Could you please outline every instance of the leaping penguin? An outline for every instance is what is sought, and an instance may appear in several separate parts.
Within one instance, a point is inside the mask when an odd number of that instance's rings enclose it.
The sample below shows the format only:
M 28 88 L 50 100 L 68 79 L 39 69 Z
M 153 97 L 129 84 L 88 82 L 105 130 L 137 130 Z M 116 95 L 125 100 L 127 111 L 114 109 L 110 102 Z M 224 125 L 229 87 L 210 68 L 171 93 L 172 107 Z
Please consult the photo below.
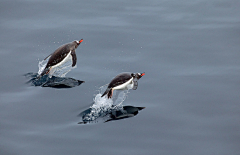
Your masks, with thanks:
M 51 54 L 44 59 L 45 60 L 49 58 L 49 59 L 45 68 L 39 76 L 40 77 L 49 73 L 52 68 L 57 67 L 64 63 L 69 57 L 70 55 L 72 58 L 72 67 L 76 66 L 77 58 L 75 51 L 80 44 L 83 40 L 82 38 L 80 41 L 76 40 L 70 43 L 65 44 L 61 46 Z
M 105 96 L 107 93 L 107 97 L 110 98 L 112 97 L 113 93 L 114 90 L 118 90 L 131 89 L 136 90 L 138 85 L 137 79 L 138 80 L 144 75 L 146 74 L 144 73 L 139 73 L 123 72 L 125 73 L 121 73 L 114 78 L 112 80 L 108 86 L 106 90 L 101 97 Z

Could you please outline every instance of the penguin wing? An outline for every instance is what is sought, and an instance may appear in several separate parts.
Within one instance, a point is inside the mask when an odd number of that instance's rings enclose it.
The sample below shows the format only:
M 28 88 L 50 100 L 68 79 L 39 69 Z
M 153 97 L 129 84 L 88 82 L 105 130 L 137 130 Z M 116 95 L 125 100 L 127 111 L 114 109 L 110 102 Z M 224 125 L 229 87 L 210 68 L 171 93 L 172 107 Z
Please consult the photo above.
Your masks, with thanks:
M 71 53 L 72 59 L 72 67 L 74 67 L 75 66 L 77 61 L 77 57 L 74 49 Z
M 138 85 L 138 84 L 137 80 L 133 80 L 134 85 L 132 89 L 135 90 L 137 89 Z

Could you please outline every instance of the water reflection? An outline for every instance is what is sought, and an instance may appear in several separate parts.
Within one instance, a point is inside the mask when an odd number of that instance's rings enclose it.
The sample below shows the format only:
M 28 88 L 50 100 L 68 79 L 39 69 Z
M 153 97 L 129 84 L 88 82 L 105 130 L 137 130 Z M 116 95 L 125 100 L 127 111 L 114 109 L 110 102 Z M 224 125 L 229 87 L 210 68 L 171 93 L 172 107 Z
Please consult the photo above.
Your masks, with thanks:
M 85 81 L 77 80 L 72 78 L 64 77 L 60 77 L 52 76 L 51 78 L 47 75 L 41 76 L 43 77 L 38 78 L 38 73 L 29 73 L 25 74 L 25 78 L 26 77 L 31 79 L 26 83 L 31 83 L 31 85 L 36 86 L 46 87 L 59 88 L 70 88 L 81 85 Z
M 89 123 L 106 122 L 113 121 L 117 120 L 124 119 L 136 116 L 140 110 L 144 109 L 146 107 L 140 107 L 128 106 L 124 106 L 120 108 L 121 107 L 116 108 L 115 109 L 113 105 L 113 109 L 105 111 L 106 112 L 102 111 L 101 114 L 95 119 L 89 120 L 89 116 L 90 116 L 92 112 L 92 108 L 87 108 L 89 109 L 85 110 L 78 115 L 82 117 L 82 122 L 77 123 L 79 124 L 85 124 Z
M 124 119 L 126 118 L 133 117 L 138 114 L 139 111 L 145 108 L 146 107 L 141 107 L 127 106 L 123 106 L 123 109 L 119 110 L 113 110 L 110 114 L 110 119 L 109 119 L 106 121 L 104 122 L 107 122 L 115 120 Z

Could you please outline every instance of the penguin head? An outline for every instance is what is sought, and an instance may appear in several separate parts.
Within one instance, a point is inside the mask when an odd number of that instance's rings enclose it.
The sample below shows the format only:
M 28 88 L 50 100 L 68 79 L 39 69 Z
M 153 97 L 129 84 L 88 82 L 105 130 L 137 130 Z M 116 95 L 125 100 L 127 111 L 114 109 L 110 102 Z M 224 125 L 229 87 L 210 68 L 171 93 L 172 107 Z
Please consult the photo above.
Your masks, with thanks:
M 133 73 L 131 74 L 133 78 L 135 78 L 139 79 L 144 75 L 146 74 L 144 73 Z
M 76 48 L 80 45 L 83 40 L 82 38 L 79 42 L 78 40 L 73 41 L 73 44 L 75 45 L 75 49 Z

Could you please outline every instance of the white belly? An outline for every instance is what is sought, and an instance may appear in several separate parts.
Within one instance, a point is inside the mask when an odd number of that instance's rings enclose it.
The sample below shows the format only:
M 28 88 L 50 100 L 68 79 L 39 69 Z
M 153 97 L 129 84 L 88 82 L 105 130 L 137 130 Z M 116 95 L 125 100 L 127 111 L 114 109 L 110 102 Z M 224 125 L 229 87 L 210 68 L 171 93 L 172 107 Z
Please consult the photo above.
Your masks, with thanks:
M 61 65 L 70 60 L 72 61 L 71 50 L 66 57 L 59 63 L 51 67 L 53 68 L 61 66 Z
M 126 89 L 132 89 L 133 87 L 133 76 L 130 80 L 120 85 L 113 88 L 113 90 L 117 90 Z

